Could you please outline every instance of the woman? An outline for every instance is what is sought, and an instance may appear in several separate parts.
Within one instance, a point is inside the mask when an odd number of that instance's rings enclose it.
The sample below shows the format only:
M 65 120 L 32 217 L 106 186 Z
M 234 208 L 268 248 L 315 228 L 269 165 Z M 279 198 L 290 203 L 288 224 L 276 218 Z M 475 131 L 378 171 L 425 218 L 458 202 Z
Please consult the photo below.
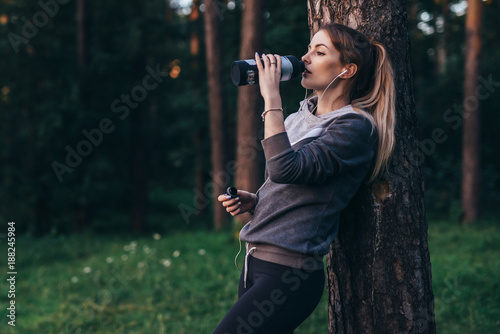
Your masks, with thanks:
M 339 216 L 363 182 L 374 180 L 386 167 L 394 146 L 395 98 L 392 68 L 385 49 L 380 43 L 369 40 L 359 32 L 339 24 L 323 25 L 313 37 L 306 53 L 302 58 L 305 64 L 302 82 L 303 87 L 314 90 L 313 97 L 302 101 L 300 109 L 284 120 L 279 90 L 281 59 L 278 55 L 262 55 L 262 63 L 257 52 L 255 58 L 259 72 L 259 85 L 266 106 L 261 118 L 265 121 L 263 145 L 266 161 L 266 181 L 255 194 L 240 190 L 236 199 L 222 194 L 217 198 L 232 216 L 253 211 L 253 219 L 240 231 L 240 239 L 246 243 L 245 265 L 239 282 L 239 298 L 213 333 L 253 333 L 291 334 L 313 311 L 322 297 L 325 280 L 323 259 L 338 231 Z

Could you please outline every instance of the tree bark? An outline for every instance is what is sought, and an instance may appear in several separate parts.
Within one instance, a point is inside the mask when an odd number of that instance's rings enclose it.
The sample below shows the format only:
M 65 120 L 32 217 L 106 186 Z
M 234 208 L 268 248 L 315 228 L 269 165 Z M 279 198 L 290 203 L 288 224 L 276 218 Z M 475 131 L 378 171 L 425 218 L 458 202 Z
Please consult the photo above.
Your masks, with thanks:
M 210 133 L 211 139 L 212 191 L 214 222 L 214 226 L 217 230 L 222 228 L 228 223 L 228 214 L 216 199 L 220 194 L 224 193 L 228 184 L 225 165 L 226 165 L 226 143 L 224 142 L 226 130 L 224 119 L 223 79 L 221 69 L 222 61 L 221 48 L 220 20 L 217 14 L 217 5 L 215 0 L 204 1 L 205 7 L 204 18 L 206 53 L 207 71 L 209 90 Z
M 259 88 L 257 85 L 238 87 L 238 97 L 237 106 L 238 110 L 236 168 L 236 188 L 246 190 L 252 192 L 256 192 L 262 182 L 263 174 L 263 159 L 261 152 L 260 140 L 256 134 L 261 132 L 262 127 L 262 123 L 260 118 L 261 100 Z M 263 6 L 263 0 L 245 0 L 243 3 L 243 11 L 241 35 L 241 46 L 239 59 L 253 59 L 255 52 L 261 52 L 262 42 Z M 249 220 L 249 214 L 236 216 L 236 220 L 241 223 Z
M 462 206 L 464 214 L 463 219 L 463 223 L 470 223 L 478 219 L 480 215 L 480 116 L 479 99 L 475 92 L 478 86 L 479 68 L 479 59 L 481 51 L 481 25 L 482 7 L 481 0 L 469 0 L 468 4 L 466 20 L 466 53 L 465 76 L 464 99 L 464 117 L 462 143 Z
M 356 0 L 352 1 L 308 0 L 310 34 L 316 33 L 320 22 L 336 22 L 344 24 L 375 38 L 386 46 L 393 63 L 397 93 L 396 106 L 396 145 L 393 157 L 386 174 L 372 184 L 363 185 L 341 216 L 339 233 L 331 247 L 331 253 L 327 256 L 329 301 L 329 333 L 435 333 L 433 293 L 431 283 L 431 269 L 427 238 L 427 224 L 425 215 L 423 175 L 421 165 L 423 160 L 417 144 L 418 133 L 411 73 L 407 24 L 406 3 L 400 0 L 380 1 Z

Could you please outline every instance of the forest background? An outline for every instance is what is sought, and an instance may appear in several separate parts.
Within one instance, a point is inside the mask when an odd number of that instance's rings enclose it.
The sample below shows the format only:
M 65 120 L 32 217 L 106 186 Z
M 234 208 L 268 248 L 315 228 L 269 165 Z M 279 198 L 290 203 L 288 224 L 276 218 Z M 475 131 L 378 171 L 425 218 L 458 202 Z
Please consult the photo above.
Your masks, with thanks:
M 232 86 L 229 73 L 231 62 L 240 58 L 242 38 L 242 1 L 215 0 L 220 36 L 214 43 L 223 53 L 207 67 L 205 5 L 197 0 L 138 1 L 52 0 L 30 1 L 0 0 L 0 219 L 1 267 L 13 258 L 18 272 L 16 299 L 1 293 L 1 305 L 16 301 L 17 327 L 7 326 L 11 333 L 148 332 L 200 333 L 212 331 L 236 298 L 238 272 L 232 264 L 238 246 L 235 234 L 248 217 L 233 222 L 224 211 L 224 224 L 215 219 L 213 158 L 215 154 L 226 153 L 220 187 L 248 182 L 235 172 L 239 153 L 250 155 L 253 168 L 263 171 L 262 133 L 255 130 L 250 146 L 239 144 L 240 130 L 252 126 L 238 116 L 238 95 L 245 89 Z M 411 62 L 419 132 L 417 163 L 422 165 L 425 177 L 425 200 L 432 268 L 432 287 L 438 333 L 489 333 L 499 330 L 498 204 L 500 200 L 500 160 L 496 157 L 500 142 L 497 133 L 500 78 L 498 33 L 500 8 L 498 1 L 482 1 L 480 69 L 475 94 L 464 94 L 466 55 L 467 51 L 465 25 L 467 0 L 413 0 L 407 2 L 408 27 L 411 49 Z M 309 42 L 307 1 L 276 0 L 264 2 L 261 27 L 262 47 L 256 52 L 303 56 Z M 467 120 L 463 105 L 481 112 L 477 151 L 480 157 L 479 220 L 463 226 L 462 165 L 473 157 L 463 155 L 463 125 Z M 222 92 L 223 139 L 221 145 L 213 145 L 215 119 L 209 110 L 209 70 L 220 64 Z M 280 85 L 285 114 L 296 112 L 305 92 L 298 79 Z M 328 322 L 325 293 L 321 306 L 301 328 L 300 333 L 324 333 Z M 4 237 L 15 233 L 17 257 L 9 255 Z M 1 291 L 9 291 L 8 281 L 3 280 Z M 256 108 L 254 119 L 260 123 L 260 109 Z
M 17 233 L 35 236 L 84 232 L 100 234 L 139 233 L 165 233 L 213 228 L 211 177 L 210 121 L 208 107 L 207 67 L 204 48 L 203 5 L 195 1 L 85 1 L 85 8 L 78 8 L 80 3 L 66 0 L 33 2 L 8 0 L 0 2 L 0 90 L 0 221 L 15 221 Z M 426 187 L 425 196 L 428 219 L 445 219 L 460 223 L 461 217 L 462 112 L 464 101 L 465 23 L 466 1 L 408 1 L 408 13 L 414 86 Z M 499 104 L 500 69 L 496 61 L 500 56 L 500 45 L 494 40 L 500 28 L 498 1 L 485 1 L 482 22 L 482 47 L 479 82 L 482 94 L 477 100 L 480 104 L 481 208 L 483 217 L 495 217 L 500 199 L 500 161 L 497 156 L 500 139 L 496 133 L 500 118 L 494 106 Z M 307 22 L 307 5 L 305 1 L 278 0 L 264 2 L 263 49 L 257 52 L 303 56 L 310 38 Z M 229 74 L 230 64 L 239 57 L 241 29 L 241 1 L 217 1 L 221 32 L 223 80 L 228 156 L 229 163 L 236 160 L 237 97 L 238 89 L 232 85 Z M 296 111 L 305 93 L 298 80 L 282 83 L 281 90 L 286 115 Z M 234 169 L 227 163 L 227 185 L 234 185 Z

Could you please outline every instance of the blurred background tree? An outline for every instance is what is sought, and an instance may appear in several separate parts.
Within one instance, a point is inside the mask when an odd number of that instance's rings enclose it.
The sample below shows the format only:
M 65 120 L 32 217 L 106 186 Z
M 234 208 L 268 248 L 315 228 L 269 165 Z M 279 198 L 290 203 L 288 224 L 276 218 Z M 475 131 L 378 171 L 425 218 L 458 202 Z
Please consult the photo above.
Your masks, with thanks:
M 258 115 L 263 106 L 258 85 L 249 85 L 238 88 L 237 111 L 238 109 L 237 130 L 236 168 L 235 179 L 236 187 L 250 192 L 255 193 L 262 183 L 262 175 L 264 174 L 263 163 L 263 155 L 259 150 L 260 145 L 259 140 L 263 137 L 257 135 L 263 131 L 262 122 L 254 115 Z M 263 10 L 264 4 L 264 0 L 244 0 L 242 4 L 244 6 L 243 15 L 241 21 L 241 41 L 239 59 L 254 59 L 256 50 L 261 50 L 263 42 L 263 30 L 264 15 Z M 235 218 L 241 225 L 250 220 L 250 214 L 246 213 Z
M 466 49 L 465 16 L 467 9 L 467 1 L 409 1 L 409 27 L 412 51 L 412 66 L 414 70 L 414 83 L 421 138 L 420 143 L 425 169 L 426 201 L 428 216 L 432 218 L 441 218 L 462 221 L 464 213 L 461 202 L 462 128 L 464 121 L 464 74 Z M 481 140 L 479 144 L 481 163 L 479 170 L 481 177 L 479 200 L 483 209 L 483 217 L 488 218 L 495 214 L 494 206 L 500 201 L 498 193 L 500 162 L 493 153 L 500 143 L 498 136 L 494 135 L 495 128 L 494 124 L 498 121 L 498 114 L 494 112 L 494 107 L 499 101 L 500 96 L 498 92 L 500 73 L 500 67 L 495 64 L 495 60 L 500 50 L 493 40 L 499 24 L 494 18 L 500 11 L 498 2 L 490 1 L 482 1 L 483 12 L 481 37 L 482 41 L 481 63 L 479 70 L 479 78 L 480 96 L 475 96 L 479 102 L 481 111 L 480 132 Z M 440 55 L 441 48 L 445 49 L 445 62 Z M 432 139 L 440 132 L 439 140 Z
M 208 81 L 209 95 L 210 134 L 211 150 L 211 181 L 212 187 L 211 194 L 213 199 L 216 199 L 220 194 L 224 193 L 228 185 L 228 180 L 229 176 L 226 171 L 227 162 L 227 146 L 225 142 L 227 135 L 226 117 L 224 99 L 224 86 L 222 64 L 220 61 L 222 57 L 221 18 L 218 13 L 219 9 L 215 0 L 204 1 L 204 20 L 206 59 Z M 224 207 L 219 205 L 217 201 L 212 201 L 214 226 L 215 229 L 220 229 L 224 227 L 229 219 L 228 215 Z M 198 12 L 197 1 L 193 1 L 192 14 Z
M 211 171 L 210 125 L 203 20 L 192 16 L 194 11 L 205 12 L 205 3 L 186 0 L 114 1 L 98 2 L 94 0 L 31 2 L 10 0 L 0 2 L 0 87 L 1 91 L 0 152 L 0 221 L 16 220 L 19 232 L 37 235 L 83 231 L 99 233 L 166 231 L 213 227 Z M 466 1 L 408 1 L 409 24 L 414 82 L 421 138 L 420 145 L 425 168 L 427 213 L 432 217 L 461 220 L 461 144 L 463 123 Z M 480 195 L 484 216 L 493 215 L 500 199 L 499 162 L 495 155 L 500 139 L 494 134 L 500 117 L 494 110 L 499 101 L 500 68 L 496 64 L 500 51 L 495 35 L 499 28 L 499 2 L 483 1 L 481 64 L 479 68 L 481 89 Z M 240 57 L 243 1 L 214 1 L 221 28 L 221 60 L 227 132 L 225 139 L 228 162 L 236 161 L 238 120 L 237 103 L 238 90 L 229 79 L 229 64 Z M 254 51 L 302 56 L 309 40 L 306 2 L 281 0 L 263 3 L 262 49 Z M 305 92 L 298 81 L 283 83 L 281 90 L 286 114 L 296 111 Z M 228 167 L 228 184 L 236 183 L 234 170 Z M 256 144 L 255 154 L 262 155 L 260 148 Z M 442 133 L 436 141 L 435 131 Z

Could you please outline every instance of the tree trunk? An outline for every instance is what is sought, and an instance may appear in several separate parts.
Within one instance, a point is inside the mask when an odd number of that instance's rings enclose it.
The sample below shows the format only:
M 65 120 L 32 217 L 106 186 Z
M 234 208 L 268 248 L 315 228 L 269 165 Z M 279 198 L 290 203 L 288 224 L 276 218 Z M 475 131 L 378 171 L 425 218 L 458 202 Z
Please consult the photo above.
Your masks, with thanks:
M 195 152 L 195 159 L 194 163 L 195 167 L 195 194 L 203 194 L 209 196 L 211 194 L 204 194 L 208 172 L 206 171 L 205 160 L 206 153 L 204 149 L 204 142 L 206 141 L 204 128 L 201 124 L 193 130 L 193 143 Z M 200 12 L 199 8 L 200 4 L 198 0 L 193 0 L 191 7 L 191 12 L 189 17 L 191 33 L 190 42 L 190 47 L 191 61 L 190 65 L 191 69 L 191 75 L 189 80 L 194 82 L 199 79 L 202 74 L 199 67 L 200 59 L 199 55 L 200 47 L 199 24 Z M 209 206 L 209 202 L 203 205 L 198 205 L 195 207 L 198 215 L 206 216 Z
M 359 0 L 347 1 L 308 0 L 310 33 L 315 33 L 320 22 L 333 21 L 347 25 L 377 39 L 386 46 L 393 63 L 397 93 L 396 106 L 396 147 L 392 160 L 384 177 L 369 185 L 363 185 L 341 216 L 339 233 L 331 247 L 331 251 L 327 258 L 329 299 L 329 333 L 435 333 L 433 293 L 431 283 L 431 269 L 427 238 L 427 225 L 425 213 L 423 175 L 421 165 L 422 159 L 417 143 L 418 133 L 409 57 L 406 5 L 405 1 L 393 0 L 380 2 Z
M 148 199 L 147 174 L 147 166 L 148 156 L 146 153 L 147 148 L 146 131 L 147 124 L 146 115 L 146 106 L 139 106 L 131 111 L 132 121 L 132 169 L 131 215 L 131 232 L 140 233 L 144 232 L 146 223 L 146 215 Z
M 226 159 L 226 147 L 225 138 L 226 126 L 224 120 L 223 80 L 221 69 L 222 61 L 220 25 L 220 20 L 217 14 L 217 5 L 215 0 L 204 1 L 205 6 L 204 17 L 206 52 L 207 71 L 209 90 L 209 102 L 210 122 L 211 144 L 212 186 L 212 192 L 214 220 L 214 226 L 216 230 L 220 229 L 226 225 L 229 217 L 224 207 L 216 200 L 219 195 L 225 192 L 225 188 L 229 186 L 225 169 Z
M 256 135 L 262 128 L 262 124 L 260 116 L 262 104 L 258 85 L 238 87 L 238 99 L 237 104 L 238 112 L 236 166 L 236 188 L 246 190 L 252 192 L 256 192 L 262 182 L 263 174 L 263 156 L 259 153 L 262 149 L 260 145 L 260 140 Z M 243 3 L 243 10 L 241 36 L 241 46 L 239 59 L 253 59 L 255 52 L 261 53 L 262 41 L 263 9 L 263 4 L 262 0 L 245 0 Z M 237 221 L 241 222 L 245 222 L 249 220 L 249 214 L 236 216 Z
M 464 99 L 464 112 L 463 135 L 462 140 L 463 144 L 462 153 L 462 207 L 464 212 L 463 223 L 470 223 L 478 219 L 480 215 L 480 118 L 479 99 L 475 92 L 478 86 L 479 68 L 479 60 L 481 49 L 481 19 L 482 13 L 481 0 L 469 0 L 468 4 L 466 20 L 466 53 L 465 76 Z
M 442 31 L 439 31 L 439 27 L 437 24 L 437 19 L 434 20 L 435 24 L 435 29 L 437 33 L 436 46 L 435 44 L 436 54 L 436 75 L 439 76 L 445 75 L 447 71 L 447 67 L 448 47 L 447 47 L 449 35 L 448 30 L 448 23 L 449 9 L 448 0 L 442 0 L 441 5 L 441 13 L 443 20 L 442 25 L 443 23 Z M 439 7 L 435 7 L 436 11 L 435 16 L 438 17 L 438 13 Z
M 87 62 L 86 55 L 86 0 L 77 0 L 76 7 L 77 35 L 76 33 L 77 51 L 77 58 L 79 90 L 79 94 L 78 96 L 80 105 L 85 114 L 89 108 L 88 99 L 88 89 L 86 73 L 86 66 Z M 87 188 L 85 184 L 85 176 L 78 179 L 80 183 L 78 186 L 79 190 L 75 192 L 75 218 L 74 229 L 78 232 L 83 232 L 87 227 L 88 216 L 87 197 Z M 82 175 L 86 174 L 87 166 L 82 166 Z
M 206 196 L 208 194 L 204 194 L 206 184 L 207 184 L 208 173 L 206 171 L 204 162 L 203 157 L 206 153 L 203 149 L 203 142 L 205 138 L 201 129 L 197 129 L 194 134 L 194 138 L 193 140 L 195 148 L 196 154 L 195 167 L 196 165 L 195 178 L 195 184 L 196 194 L 203 194 Z M 207 214 L 207 210 L 209 207 L 209 203 L 204 203 L 201 205 L 198 203 L 195 208 L 198 214 L 203 216 Z
M 148 202 L 148 190 L 149 154 L 148 155 L 149 145 L 148 141 L 150 128 L 149 116 L 153 107 L 151 100 L 151 95 L 146 93 L 147 100 L 142 102 L 135 99 L 133 93 L 132 96 L 137 106 L 130 111 L 131 117 L 131 195 L 131 231 L 135 233 L 143 233 L 146 229 Z M 145 38 L 141 38 L 140 51 L 136 53 L 133 67 L 136 79 L 144 76 L 144 71 L 145 65 L 153 67 L 156 62 L 154 58 L 147 58 L 145 51 L 147 47 Z M 145 20 L 144 7 L 138 3 L 135 6 L 135 20 Z M 142 33 L 147 32 L 142 29 Z
M 85 30 L 86 6 L 86 0 L 77 0 L 77 44 L 78 62 L 78 66 L 80 70 L 84 69 L 86 64 L 86 60 L 85 53 L 86 48 L 85 44 L 86 38 Z

